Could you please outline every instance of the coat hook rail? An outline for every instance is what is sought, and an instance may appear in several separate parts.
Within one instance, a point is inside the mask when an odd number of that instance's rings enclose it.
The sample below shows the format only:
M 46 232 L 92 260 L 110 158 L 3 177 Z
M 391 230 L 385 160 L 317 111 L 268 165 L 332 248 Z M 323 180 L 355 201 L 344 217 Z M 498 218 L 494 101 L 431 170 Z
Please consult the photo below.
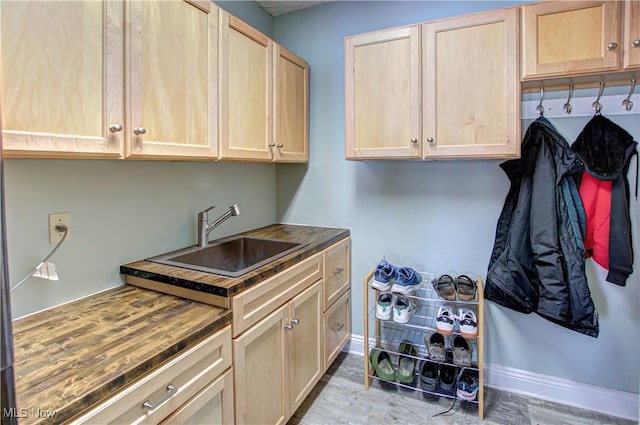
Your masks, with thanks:
M 627 96 L 622 102 L 622 106 L 626 111 L 630 111 L 633 107 L 633 102 L 631 101 L 631 97 L 635 89 L 636 83 L 636 79 L 632 77 L 631 81 L 631 85 L 630 90 Z
M 600 86 L 597 98 L 592 104 L 592 108 L 595 110 L 596 114 L 600 114 L 600 113 L 602 109 L 602 104 L 599 102 L 602 95 L 604 91 L 605 83 L 606 82 L 600 82 Z

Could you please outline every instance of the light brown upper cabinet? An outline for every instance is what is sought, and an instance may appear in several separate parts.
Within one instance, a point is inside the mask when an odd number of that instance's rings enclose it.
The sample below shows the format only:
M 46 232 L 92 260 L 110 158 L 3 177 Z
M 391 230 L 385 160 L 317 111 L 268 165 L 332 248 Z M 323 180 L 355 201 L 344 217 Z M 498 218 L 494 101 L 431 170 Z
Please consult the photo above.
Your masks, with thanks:
M 127 107 L 130 116 L 129 127 L 124 130 L 126 135 L 126 156 L 131 158 L 180 159 L 214 159 L 217 155 L 217 127 L 218 7 L 209 1 L 180 0 L 164 1 L 143 1 L 135 0 L 126 3 L 128 20 L 127 63 L 128 86 Z
M 217 154 L 217 6 L 207 1 L 115 1 L 3 2 L 0 7 L 2 40 L 4 135 L 4 153 L 8 156 L 33 157 L 77 157 L 183 159 L 214 159 Z
M 640 69 L 640 1 L 636 0 L 634 1 L 626 1 L 624 5 L 624 26 L 623 49 L 623 65 L 624 69 Z
M 618 70 L 620 66 L 621 50 L 621 1 L 564 1 L 560 2 L 545 2 L 522 6 L 523 80 L 531 79 L 598 73 Z
M 420 118 L 421 104 L 420 80 L 421 76 L 420 59 L 420 26 L 416 25 L 352 36 L 345 38 L 345 158 L 350 159 L 422 158 Z
M 518 9 L 510 8 L 468 15 L 425 23 L 421 26 L 412 26 L 348 37 L 345 41 L 346 159 L 448 158 L 452 159 L 507 158 L 519 156 L 520 141 L 519 134 L 520 92 L 518 61 Z
M 124 102 L 123 89 L 124 84 L 123 23 L 124 6 L 122 2 L 71 1 L 46 2 L 18 1 L 2 1 L 0 5 L 0 19 L 2 78 L 3 154 L 8 157 L 88 157 L 121 158 L 123 151 Z
M 274 161 L 283 162 L 308 162 L 308 133 L 309 111 L 308 106 L 309 96 L 308 92 L 309 84 L 309 66 L 305 61 L 285 48 L 274 43 L 274 55 L 275 59 L 273 116 L 274 124 L 274 135 L 269 145 L 272 149 Z
M 219 157 L 223 160 L 276 161 L 304 162 L 308 161 L 308 63 L 275 43 L 268 37 L 232 15 L 220 11 L 220 140 Z
M 520 153 L 520 86 L 518 75 L 518 8 L 501 9 L 423 24 L 423 87 L 425 158 L 507 158 L 518 157 Z

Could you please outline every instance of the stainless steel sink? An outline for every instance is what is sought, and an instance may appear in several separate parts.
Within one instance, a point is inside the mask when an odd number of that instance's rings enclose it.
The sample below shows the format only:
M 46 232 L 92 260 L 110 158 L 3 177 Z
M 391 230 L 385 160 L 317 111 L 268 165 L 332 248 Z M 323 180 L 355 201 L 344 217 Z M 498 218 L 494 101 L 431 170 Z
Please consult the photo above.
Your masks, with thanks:
M 238 277 L 259 267 L 295 251 L 309 244 L 265 238 L 253 237 L 238 235 L 212 242 L 205 247 L 194 246 L 171 252 L 147 259 L 147 261 L 231 277 Z

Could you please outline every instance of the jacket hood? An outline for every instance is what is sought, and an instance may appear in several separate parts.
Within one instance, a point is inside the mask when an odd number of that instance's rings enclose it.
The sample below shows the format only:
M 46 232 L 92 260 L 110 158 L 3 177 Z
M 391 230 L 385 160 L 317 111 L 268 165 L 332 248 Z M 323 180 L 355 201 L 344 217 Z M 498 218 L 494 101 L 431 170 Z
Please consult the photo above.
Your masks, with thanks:
M 597 114 L 587 124 L 572 145 L 573 151 L 577 153 L 584 163 L 586 169 L 593 177 L 603 180 L 614 180 L 619 176 L 635 150 L 637 144 L 629 133 L 622 128 L 605 117 Z

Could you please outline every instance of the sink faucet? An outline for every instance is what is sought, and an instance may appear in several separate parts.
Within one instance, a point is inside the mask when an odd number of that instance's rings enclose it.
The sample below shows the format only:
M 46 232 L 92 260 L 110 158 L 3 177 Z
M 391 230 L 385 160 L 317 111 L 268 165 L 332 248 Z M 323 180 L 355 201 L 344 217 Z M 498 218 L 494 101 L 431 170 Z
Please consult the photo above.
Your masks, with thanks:
M 205 247 L 208 242 L 208 234 L 230 217 L 240 215 L 241 213 L 240 207 L 237 204 L 231 205 L 228 210 L 211 224 L 208 223 L 208 212 L 216 207 L 214 206 L 198 213 L 198 246 Z

